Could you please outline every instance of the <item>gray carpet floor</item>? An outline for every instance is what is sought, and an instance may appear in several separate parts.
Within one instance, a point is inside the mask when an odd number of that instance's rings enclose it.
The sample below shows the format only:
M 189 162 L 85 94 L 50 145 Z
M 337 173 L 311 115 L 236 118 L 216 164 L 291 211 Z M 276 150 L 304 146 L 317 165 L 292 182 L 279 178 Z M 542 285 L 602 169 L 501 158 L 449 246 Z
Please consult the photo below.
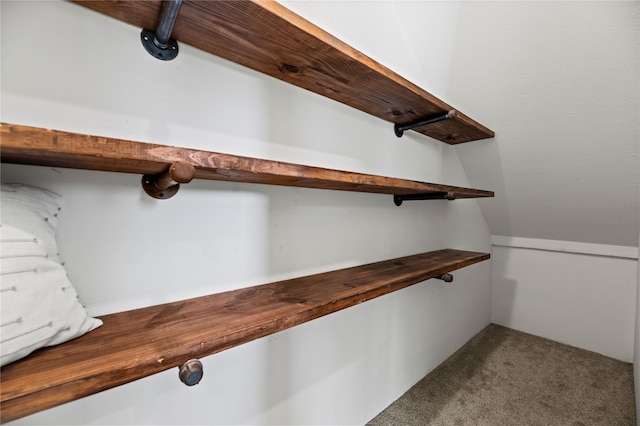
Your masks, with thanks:
M 636 425 L 635 403 L 632 364 L 619 361 L 594 353 L 500 326 L 492 324 L 487 327 L 370 422 L 370 426 L 451 425 L 480 425 L 484 426 L 523 425 L 617 425 Z

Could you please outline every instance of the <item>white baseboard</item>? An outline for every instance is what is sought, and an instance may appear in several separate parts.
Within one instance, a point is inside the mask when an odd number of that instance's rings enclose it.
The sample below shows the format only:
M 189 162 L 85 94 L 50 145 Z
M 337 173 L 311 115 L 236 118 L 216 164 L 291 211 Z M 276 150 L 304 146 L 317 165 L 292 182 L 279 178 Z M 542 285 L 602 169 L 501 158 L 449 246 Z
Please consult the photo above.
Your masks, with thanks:
M 638 247 L 608 245 L 578 242 L 540 239 L 527 238 L 492 235 L 491 240 L 493 246 L 521 248 L 549 251 L 603 256 L 608 257 L 625 258 L 638 260 Z

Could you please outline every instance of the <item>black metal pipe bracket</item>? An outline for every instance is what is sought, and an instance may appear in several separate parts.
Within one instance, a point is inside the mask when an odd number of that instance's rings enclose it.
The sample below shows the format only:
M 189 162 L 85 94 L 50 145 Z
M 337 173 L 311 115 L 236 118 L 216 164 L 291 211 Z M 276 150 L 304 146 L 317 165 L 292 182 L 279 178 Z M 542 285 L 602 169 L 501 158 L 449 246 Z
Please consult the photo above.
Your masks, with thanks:
M 178 54 L 178 44 L 176 40 L 171 38 L 171 34 L 183 0 L 164 0 L 160 20 L 156 33 L 144 28 L 141 33 L 141 41 L 148 53 L 158 59 L 167 61 L 175 58 Z
M 394 202 L 396 206 L 401 206 L 404 200 L 439 200 L 443 199 L 450 200 L 455 200 L 456 198 L 455 193 L 451 192 L 436 192 L 432 193 L 418 194 L 398 195 L 394 195 Z
M 443 280 L 445 282 L 453 282 L 453 275 L 449 273 L 447 273 L 434 277 L 437 279 Z
M 185 385 L 189 386 L 193 386 L 199 383 L 203 376 L 203 365 L 201 361 L 196 359 L 189 360 L 179 367 L 179 378 Z
M 457 116 L 457 112 L 455 110 L 451 110 L 446 113 L 441 115 L 429 117 L 418 120 L 414 122 L 401 125 L 396 123 L 394 126 L 394 131 L 397 137 L 402 137 L 404 132 L 404 131 L 419 127 L 454 118 Z

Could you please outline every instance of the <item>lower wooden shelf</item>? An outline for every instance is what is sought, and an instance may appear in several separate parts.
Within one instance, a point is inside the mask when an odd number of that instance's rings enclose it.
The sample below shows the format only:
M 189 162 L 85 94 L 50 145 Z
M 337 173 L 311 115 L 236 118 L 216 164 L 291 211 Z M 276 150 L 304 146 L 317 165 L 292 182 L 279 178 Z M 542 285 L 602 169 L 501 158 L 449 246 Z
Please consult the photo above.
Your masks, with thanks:
M 148 376 L 181 365 L 189 359 L 203 357 L 297 325 L 489 258 L 490 254 L 449 249 L 444 249 L 273 283 L 103 316 L 103 326 L 81 337 L 58 346 L 39 350 L 26 358 L 3 367 L 0 376 L 0 420 L 6 422 Z

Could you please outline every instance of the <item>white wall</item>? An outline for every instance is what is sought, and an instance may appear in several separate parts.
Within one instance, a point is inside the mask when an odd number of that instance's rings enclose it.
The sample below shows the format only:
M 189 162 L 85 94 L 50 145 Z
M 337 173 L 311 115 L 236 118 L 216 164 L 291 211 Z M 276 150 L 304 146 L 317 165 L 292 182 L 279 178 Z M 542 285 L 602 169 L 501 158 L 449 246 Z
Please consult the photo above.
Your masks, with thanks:
M 387 123 L 183 45 L 178 59 L 165 63 L 151 58 L 139 44 L 139 30 L 70 3 L 2 1 L 1 119 L 5 122 L 188 147 L 433 182 L 469 186 L 454 148 L 414 134 L 398 140 Z M 142 194 L 140 176 L 2 164 L 2 181 L 20 181 L 52 189 L 66 198 L 58 233 L 60 251 L 72 280 L 91 314 L 98 315 L 446 247 L 489 251 L 490 235 L 476 200 L 406 203 L 398 209 L 388 196 L 205 181 L 193 181 L 170 200 L 156 201 Z M 205 376 L 200 385 L 190 389 L 181 384 L 172 370 L 19 420 L 16 424 L 361 424 L 369 420 L 490 322 L 490 262 L 484 262 L 456 272 L 452 286 L 433 280 L 204 359 Z M 382 7 L 356 7 L 350 20 L 354 22 L 384 22 L 384 32 L 403 34 L 401 18 Z M 408 45 L 386 55 L 411 74 L 419 74 L 417 56 Z M 308 11 L 330 14 L 331 3 L 311 3 Z M 441 15 L 424 16 L 423 25 L 444 26 Z M 433 77 L 435 86 L 446 87 L 445 72 Z
M 636 403 L 636 413 L 640 413 L 640 315 L 638 314 L 640 311 L 640 288 L 637 290 L 636 301 L 636 316 L 635 333 L 634 358 L 633 362 L 634 366 L 634 379 Z M 640 287 L 640 259 L 639 258 L 637 274 L 637 282 Z M 640 426 L 640 416 L 637 415 L 637 422 Z M 640 167 L 640 156 L 638 156 L 638 162 Z M 640 215 L 637 220 L 640 222 Z M 640 253 L 640 244 L 638 249 Z
M 629 362 L 633 362 L 638 264 L 636 248 L 544 240 L 501 237 L 494 236 L 492 251 L 492 322 Z

